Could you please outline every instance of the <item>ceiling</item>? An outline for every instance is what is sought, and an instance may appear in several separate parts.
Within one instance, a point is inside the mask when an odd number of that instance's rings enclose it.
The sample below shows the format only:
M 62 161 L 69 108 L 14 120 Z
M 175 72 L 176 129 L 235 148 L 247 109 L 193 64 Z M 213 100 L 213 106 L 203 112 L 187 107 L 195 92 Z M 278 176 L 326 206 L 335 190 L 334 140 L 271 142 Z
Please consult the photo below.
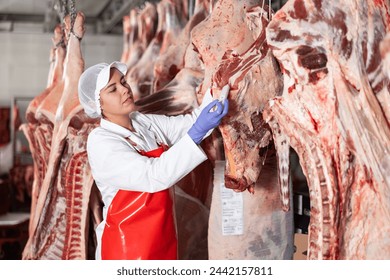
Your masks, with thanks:
M 70 7 L 72 0 L 0 0 L 0 32 L 13 32 L 22 26 L 26 26 L 27 24 L 41 26 L 43 32 L 52 32 L 56 24 L 60 22 L 60 3 L 66 3 Z M 86 16 L 86 24 L 94 26 L 95 33 L 122 33 L 122 17 L 136 6 L 139 6 L 145 2 L 145 0 L 73 0 L 76 10 L 83 12 Z
M 49 7 L 53 6 L 53 3 L 56 4 L 60 1 L 46 0 L 0 0 L 0 12 L 3 14 L 9 14 L 32 15 L 43 15 L 47 9 Z M 75 0 L 76 9 L 84 12 L 88 16 L 94 17 L 99 15 L 99 14 L 104 8 L 110 0 Z
M 98 33 L 123 34 L 122 21 L 123 16 L 128 13 L 132 9 L 136 7 L 141 7 L 146 1 L 151 2 L 157 2 L 160 0 L 0 0 L 0 32 L 53 32 L 55 26 L 61 21 L 60 4 L 69 6 L 74 3 L 76 11 L 82 11 L 86 16 L 85 23 L 88 27 L 89 32 Z M 263 0 L 263 1 L 272 3 L 272 7 L 275 11 L 282 6 L 287 0 Z

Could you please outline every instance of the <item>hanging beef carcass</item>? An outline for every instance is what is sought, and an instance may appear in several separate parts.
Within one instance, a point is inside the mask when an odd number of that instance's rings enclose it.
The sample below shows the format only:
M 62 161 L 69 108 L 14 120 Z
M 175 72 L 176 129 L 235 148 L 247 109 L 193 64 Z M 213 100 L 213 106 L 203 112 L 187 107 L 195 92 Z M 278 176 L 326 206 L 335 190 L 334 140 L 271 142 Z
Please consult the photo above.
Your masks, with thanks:
M 203 94 L 210 85 L 214 96 L 218 97 L 221 88 L 228 83 L 231 87 L 229 98 L 229 113 L 220 126 L 224 144 L 227 164 L 225 172 L 225 183 L 226 187 L 242 191 L 248 189 L 252 192 L 242 192 L 244 225 L 242 235 L 222 236 L 221 198 L 215 185 L 212 200 L 209 227 L 209 258 L 214 259 L 292 259 L 292 212 L 283 212 L 280 206 L 279 185 L 277 179 L 276 161 L 270 130 L 262 118 L 261 113 L 268 99 L 281 93 L 282 87 L 281 74 L 265 40 L 265 28 L 268 23 L 269 11 L 262 1 L 238 1 L 224 0 L 216 3 L 209 17 L 194 28 L 191 34 L 194 48 L 204 65 L 205 75 L 199 94 Z M 259 176 L 262 169 L 266 169 L 264 177 Z
M 123 32 L 123 47 L 122 54 L 120 60 L 120 62 L 125 63 L 127 62 L 129 55 L 130 38 L 131 28 L 131 24 L 130 17 L 129 15 L 125 15 L 122 20 Z
M 140 11 L 137 19 L 138 25 L 138 34 L 141 45 L 143 50 L 145 50 L 153 39 L 156 34 L 158 21 L 158 16 L 157 9 L 156 5 L 148 2 L 146 2 L 144 8 Z
M 125 32 L 129 32 L 129 36 L 124 36 L 124 40 L 128 39 L 128 42 L 124 42 L 124 48 L 127 47 L 127 50 L 124 49 L 122 56 L 124 60 L 126 57 L 125 63 L 129 68 L 135 65 L 145 49 L 143 48 L 139 38 L 138 16 L 138 9 L 132 9 L 129 14 L 129 23 L 123 22 L 124 26 L 129 25 L 129 30 Z
M 157 5 L 147 2 L 144 7 L 140 12 L 138 8 L 130 10 L 129 16 L 125 17 L 123 21 L 124 28 L 128 34 L 124 34 L 124 48 L 121 60 L 123 60 L 126 65 L 130 69 L 137 64 L 139 59 L 140 59 L 154 37 L 156 33 L 158 17 L 156 6 Z
M 168 48 L 172 45 L 177 44 L 179 39 L 179 35 L 181 32 L 187 21 L 183 22 L 183 13 L 184 13 L 182 5 L 179 5 L 183 2 L 179 1 L 177 2 L 170 0 L 162 1 L 164 8 L 164 13 L 165 21 L 164 19 L 165 27 L 165 31 L 164 36 L 159 55 L 160 56 L 167 52 Z
M 185 53 L 187 48 L 190 43 L 190 33 L 195 26 L 206 18 L 207 13 L 203 5 L 196 5 L 195 13 L 190 19 L 185 26 L 179 33 L 178 37 L 174 44 L 169 45 L 167 50 L 157 58 L 154 69 L 153 94 L 164 88 L 176 75 L 180 70 L 184 68 L 184 59 Z
M 64 88 L 56 107 L 55 119 L 51 119 L 53 127 L 53 135 L 48 163 L 48 167 L 39 196 L 29 237 L 23 256 L 24 259 L 86 259 L 88 236 L 88 203 L 93 180 L 87 160 L 86 149 L 86 138 L 89 132 L 97 125 L 95 120 L 88 119 L 78 101 L 77 86 L 79 78 L 84 68 L 84 62 L 81 54 L 80 41 L 84 33 L 84 16 L 81 12 L 77 14 L 68 39 L 67 52 L 64 69 Z M 71 20 L 67 17 L 65 22 L 70 28 Z
M 156 33 L 153 39 L 149 44 L 142 56 L 134 66 L 130 68 L 126 75 L 126 80 L 129 84 L 133 92 L 134 99 L 137 100 L 146 96 L 152 93 L 152 85 L 154 77 L 154 66 L 157 59 L 161 52 L 165 50 L 176 34 L 181 27 L 180 27 L 174 4 L 169 0 L 163 0 L 157 4 L 158 20 L 158 25 Z
M 49 157 L 53 130 L 53 126 L 54 112 L 46 110 L 47 109 L 46 104 L 48 104 L 50 100 L 57 98 L 62 92 L 64 83 L 63 78 L 63 65 L 65 57 L 64 33 L 60 26 L 57 26 L 54 31 L 53 44 L 54 42 L 55 64 L 51 74 L 49 72 L 49 86 L 40 94 L 31 101 L 26 111 L 26 117 L 27 123 L 22 125 L 21 128 L 25 135 L 29 143 L 29 147 L 33 158 L 34 166 L 34 177 L 31 197 L 30 222 L 30 226 L 29 230 L 31 231 L 31 223 L 34 219 L 35 213 L 35 209 L 37 201 L 48 166 Z
M 169 47 L 165 53 L 159 55 L 156 61 L 154 69 L 153 94 L 142 98 L 137 101 L 138 109 L 144 113 L 153 113 L 169 115 L 176 115 L 190 112 L 199 105 L 203 97 L 197 98 L 198 87 L 202 82 L 204 78 L 204 72 L 200 65 L 198 54 L 189 57 L 193 58 L 185 60 L 187 51 L 192 51 L 192 45 L 190 39 L 190 32 L 195 26 L 205 19 L 206 15 L 205 7 L 203 2 L 198 2 L 195 7 L 194 14 L 188 21 L 175 43 Z M 198 62 L 191 62 L 195 60 Z
M 220 126 L 222 134 L 226 136 L 224 143 L 226 148 L 225 152 L 228 162 L 226 173 L 226 183 L 228 188 L 244 190 L 254 185 L 258 178 L 265 155 L 260 150 L 267 147 L 272 137 L 269 129 L 262 119 L 260 112 L 268 99 L 280 93 L 282 88 L 281 75 L 265 41 L 265 28 L 267 21 L 268 12 L 262 8 L 262 1 L 245 1 L 235 7 L 230 1 L 221 1 L 216 4 L 210 17 L 195 27 L 192 33 L 192 42 L 204 65 L 205 75 L 200 91 L 201 96 L 211 85 L 213 96 L 218 97 L 221 88 L 226 84 L 231 85 L 230 96 L 232 101 L 229 116 L 226 123 Z M 232 38 L 231 34 L 236 34 Z
M 196 97 L 196 90 L 203 80 L 203 73 L 188 68 L 184 68 L 176 75 L 172 81 L 171 81 L 161 89 L 148 96 L 142 98 L 137 101 L 136 104 L 142 113 L 150 113 L 170 115 L 186 114 L 190 112 L 195 108 L 199 106 Z
M 269 106 L 264 112 L 264 117 L 271 126 L 280 158 L 288 158 L 287 148 L 290 144 L 299 156 L 301 164 L 309 185 L 311 210 L 310 215 L 308 254 L 308 259 L 390 259 L 390 157 L 389 100 L 389 79 L 383 74 L 379 52 L 379 45 L 390 27 L 389 1 L 357 0 L 340 1 L 318 0 L 290 0 L 276 13 L 267 29 L 267 41 L 283 69 L 284 79 L 283 95 L 270 101 Z

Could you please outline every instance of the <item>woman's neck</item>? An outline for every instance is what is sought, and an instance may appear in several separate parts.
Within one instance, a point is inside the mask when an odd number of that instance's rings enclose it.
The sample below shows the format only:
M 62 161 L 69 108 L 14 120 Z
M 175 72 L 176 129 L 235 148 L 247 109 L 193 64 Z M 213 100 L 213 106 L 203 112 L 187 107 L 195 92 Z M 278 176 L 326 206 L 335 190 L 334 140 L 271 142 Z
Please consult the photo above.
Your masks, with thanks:
M 132 125 L 132 123 L 130 117 L 126 115 L 127 116 L 106 116 L 105 119 L 111 122 L 121 126 L 134 132 L 135 131 Z

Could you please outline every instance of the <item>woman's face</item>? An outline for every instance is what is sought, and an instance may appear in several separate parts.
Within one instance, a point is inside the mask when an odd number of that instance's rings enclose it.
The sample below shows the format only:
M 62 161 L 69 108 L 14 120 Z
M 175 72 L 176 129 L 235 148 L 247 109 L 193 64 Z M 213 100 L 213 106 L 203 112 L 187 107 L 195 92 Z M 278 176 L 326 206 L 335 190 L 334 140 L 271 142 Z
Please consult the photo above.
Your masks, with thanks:
M 135 108 L 132 92 L 123 75 L 119 70 L 114 67 L 110 69 L 110 79 L 106 86 L 100 91 L 100 102 L 102 111 L 104 116 L 106 117 L 124 115 L 129 115 Z

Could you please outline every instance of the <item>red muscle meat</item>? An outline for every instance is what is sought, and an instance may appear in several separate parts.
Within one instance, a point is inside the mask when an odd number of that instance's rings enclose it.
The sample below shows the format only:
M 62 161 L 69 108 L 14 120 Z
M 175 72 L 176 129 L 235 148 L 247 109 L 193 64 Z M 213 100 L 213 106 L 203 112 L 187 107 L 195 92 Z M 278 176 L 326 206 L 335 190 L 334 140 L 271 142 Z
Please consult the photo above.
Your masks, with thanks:
M 268 22 L 268 12 L 262 9 L 262 1 L 245 1 L 239 5 L 234 5 L 228 1 L 219 1 L 214 8 L 210 17 L 196 26 L 192 32 L 192 41 L 195 48 L 204 64 L 205 76 L 200 92 L 202 95 L 211 85 L 213 96 L 218 97 L 220 90 L 226 83 L 231 86 L 229 101 L 231 99 L 228 117 L 223 121 L 220 127 L 224 141 L 227 163 L 225 183 L 228 188 L 243 190 L 253 187 L 259 176 L 264 159 L 266 155 L 265 151 L 272 138 L 269 127 L 262 119 L 261 112 L 268 99 L 281 93 L 282 87 L 281 74 L 265 40 L 265 28 Z
M 389 7 L 388 1 L 358 0 L 336 1 L 322 0 L 290 0 L 275 15 L 267 28 L 267 41 L 283 70 L 284 78 L 284 88 L 282 96 L 272 99 L 263 115 L 272 128 L 275 143 L 280 143 L 281 147 L 290 146 L 297 152 L 309 185 L 311 209 L 310 214 L 308 259 L 390 259 L 390 161 L 389 80 L 382 70 L 379 46 L 390 26 Z M 286 150 L 277 152 L 283 157 Z

